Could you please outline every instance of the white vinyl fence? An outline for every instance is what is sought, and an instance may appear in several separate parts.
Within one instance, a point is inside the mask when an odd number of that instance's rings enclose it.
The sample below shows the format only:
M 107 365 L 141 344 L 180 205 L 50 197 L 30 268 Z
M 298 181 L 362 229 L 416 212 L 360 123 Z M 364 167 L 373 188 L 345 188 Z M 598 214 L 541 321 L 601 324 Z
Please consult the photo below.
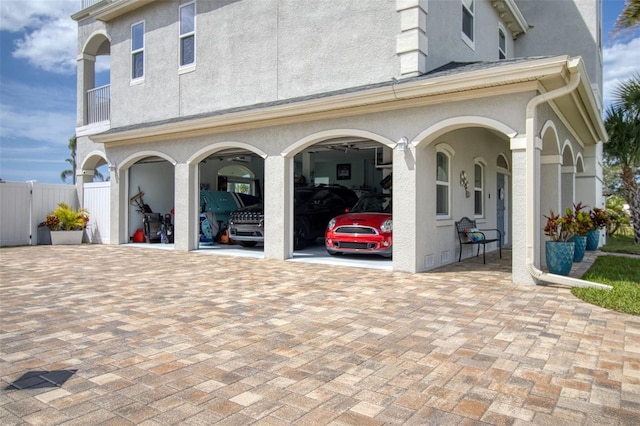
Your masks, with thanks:
M 57 207 L 59 202 L 64 202 L 74 208 L 78 208 L 78 199 L 75 186 L 57 184 L 43 184 L 35 182 L 1 182 L 0 187 L 0 246 L 25 245 L 34 245 L 38 243 L 38 224 L 45 221 L 47 214 Z
M 64 202 L 74 208 L 78 208 L 79 202 L 75 186 L 59 184 L 44 184 L 33 181 L 29 182 L 0 182 L 0 246 L 50 244 L 48 229 L 42 227 L 38 228 L 39 224 L 45 221 L 47 214 L 56 208 L 59 202 Z M 110 239 L 110 182 L 104 182 L 84 184 L 84 206 L 89 212 L 90 218 L 85 236 L 85 242 L 98 243 L 108 244 Z
M 96 182 L 94 183 L 88 183 L 84 185 L 84 206 L 89 212 L 90 219 L 87 225 L 87 234 L 91 243 L 105 244 L 109 244 L 110 240 L 110 182 Z

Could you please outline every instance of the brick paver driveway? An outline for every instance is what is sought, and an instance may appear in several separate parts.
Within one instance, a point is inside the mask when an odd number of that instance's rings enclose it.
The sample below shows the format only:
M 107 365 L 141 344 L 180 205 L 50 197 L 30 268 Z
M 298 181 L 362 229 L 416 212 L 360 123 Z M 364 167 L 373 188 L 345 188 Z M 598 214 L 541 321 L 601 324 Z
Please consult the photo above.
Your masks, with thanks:
M 510 285 L 507 259 L 415 275 L 372 270 L 125 247 L 85 246 L 44 246 L 1 249 L 0 424 L 266 424 L 524 424 L 638 424 L 640 420 L 640 318 L 606 310 L 583 303 L 561 288 Z

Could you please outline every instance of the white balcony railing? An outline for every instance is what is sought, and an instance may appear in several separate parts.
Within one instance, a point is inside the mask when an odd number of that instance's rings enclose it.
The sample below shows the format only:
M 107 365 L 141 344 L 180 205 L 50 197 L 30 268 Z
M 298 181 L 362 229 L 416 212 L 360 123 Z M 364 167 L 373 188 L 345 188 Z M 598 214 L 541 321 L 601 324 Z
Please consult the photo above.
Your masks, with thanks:
M 87 91 L 87 124 L 97 123 L 110 120 L 110 85 L 106 85 L 101 87 L 95 88 Z
M 103 0 L 82 0 L 82 9 L 85 9 L 93 5 L 102 1 Z

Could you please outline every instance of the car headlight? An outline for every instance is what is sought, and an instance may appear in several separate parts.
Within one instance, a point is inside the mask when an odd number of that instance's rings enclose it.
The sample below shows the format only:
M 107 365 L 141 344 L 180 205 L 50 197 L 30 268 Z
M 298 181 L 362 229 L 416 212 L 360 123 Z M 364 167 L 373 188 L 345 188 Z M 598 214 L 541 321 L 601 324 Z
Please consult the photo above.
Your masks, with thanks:
M 380 228 L 383 232 L 388 233 L 392 232 L 393 228 L 392 221 L 392 219 L 387 219 L 381 224 Z
M 335 218 L 333 218 L 328 222 L 327 229 L 329 230 L 333 229 L 336 223 L 336 222 Z

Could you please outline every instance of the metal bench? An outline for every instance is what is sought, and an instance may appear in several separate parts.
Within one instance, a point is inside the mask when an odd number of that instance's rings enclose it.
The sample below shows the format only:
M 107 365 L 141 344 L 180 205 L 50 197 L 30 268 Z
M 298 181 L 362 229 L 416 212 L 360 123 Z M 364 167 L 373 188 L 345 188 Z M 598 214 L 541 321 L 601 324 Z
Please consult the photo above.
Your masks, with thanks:
M 500 258 L 502 258 L 501 251 L 501 246 L 502 238 L 501 231 L 497 229 L 481 229 L 477 228 L 476 221 L 463 216 L 463 218 L 456 222 L 455 223 L 460 245 L 459 263 L 461 259 L 463 245 L 477 245 L 478 247 L 476 256 L 480 255 L 479 254 L 480 245 L 483 249 L 483 263 L 486 263 L 486 258 L 485 253 L 487 244 L 494 242 L 498 243 Z M 493 231 L 497 232 L 498 237 L 491 239 L 486 238 L 484 231 Z M 477 239 L 473 239 L 469 236 L 470 232 L 476 234 Z

